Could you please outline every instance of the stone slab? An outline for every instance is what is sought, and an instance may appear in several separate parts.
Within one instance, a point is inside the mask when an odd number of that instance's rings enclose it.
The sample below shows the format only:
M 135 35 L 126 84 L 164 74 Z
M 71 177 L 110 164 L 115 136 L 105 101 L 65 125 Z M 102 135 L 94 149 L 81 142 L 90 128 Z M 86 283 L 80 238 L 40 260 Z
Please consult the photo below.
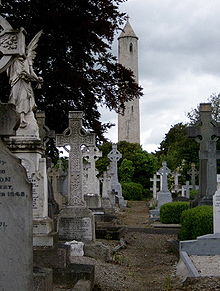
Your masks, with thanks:
M 186 251 L 189 256 L 192 255 L 220 255 L 220 234 L 210 234 L 208 235 L 200 236 L 195 240 L 181 241 L 180 244 L 180 251 Z
M 108 262 L 109 262 L 111 258 L 111 254 L 110 249 L 109 247 L 100 242 L 96 242 L 94 243 L 86 243 L 84 246 L 84 250 L 85 256 L 87 256 L 96 259 L 102 260 Z
M 59 268 L 65 268 L 67 265 L 67 260 L 68 246 L 67 246 L 60 244 L 56 244 L 53 248 L 49 247 L 50 248 L 41 247 L 43 248 L 34 248 L 33 251 L 34 266 L 49 268 L 54 268 L 52 269 Z
M 32 262 L 33 258 L 32 251 L 32 204 L 31 185 L 28 180 L 26 172 L 19 160 L 13 155 L 9 151 L 0 140 L 0 259 L 0 272 L 1 276 L 0 285 L 0 290 L 8 291 L 15 290 L 23 290 L 25 291 L 32 290 L 32 285 L 33 275 L 32 271 L 33 267 Z
M 43 268 L 35 267 L 33 273 L 34 282 L 33 291 L 53 291 L 53 273 L 52 269 L 47 268 Z M 29 291 L 28 289 L 27 291 Z
M 76 284 L 72 290 L 73 291 L 90 291 L 92 290 L 91 283 L 89 280 L 79 280 Z
M 84 199 L 88 208 L 92 209 L 101 208 L 101 197 L 97 194 L 85 194 L 84 197 Z
M 92 211 L 86 208 L 69 207 L 62 210 L 58 218 L 58 231 L 60 240 L 68 240 L 89 241 L 94 241 L 95 239 L 95 223 L 94 216 L 92 213 Z
M 95 265 L 92 263 L 88 264 L 83 262 L 84 257 L 76 257 L 76 259 L 79 263 L 70 264 L 67 268 L 63 269 L 55 269 L 53 273 L 53 280 L 55 284 L 68 284 L 69 288 L 73 288 L 78 281 L 81 280 L 87 280 L 91 282 L 91 290 L 92 290 L 94 286 L 95 274 Z

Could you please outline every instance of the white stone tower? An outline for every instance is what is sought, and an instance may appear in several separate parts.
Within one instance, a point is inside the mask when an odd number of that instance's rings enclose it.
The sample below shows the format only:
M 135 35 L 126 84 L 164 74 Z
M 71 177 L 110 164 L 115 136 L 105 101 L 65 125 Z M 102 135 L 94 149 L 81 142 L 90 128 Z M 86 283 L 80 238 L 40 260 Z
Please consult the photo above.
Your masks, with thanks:
M 139 103 L 139 98 L 136 98 L 131 101 L 125 102 L 125 108 L 124 115 L 118 113 L 118 141 L 125 141 L 133 143 L 140 143 L 140 126 Z M 138 38 L 134 32 L 128 20 L 122 32 L 118 38 L 118 55 L 119 63 L 125 67 L 132 70 L 134 74 L 134 78 L 138 84 Z

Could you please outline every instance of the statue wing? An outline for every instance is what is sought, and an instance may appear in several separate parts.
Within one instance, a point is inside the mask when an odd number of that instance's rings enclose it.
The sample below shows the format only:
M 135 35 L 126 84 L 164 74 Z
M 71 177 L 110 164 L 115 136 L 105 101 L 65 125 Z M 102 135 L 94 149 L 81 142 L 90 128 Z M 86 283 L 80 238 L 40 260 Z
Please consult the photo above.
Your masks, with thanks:
M 30 42 L 28 46 L 27 45 L 27 49 L 26 54 L 27 52 L 27 58 L 33 60 L 35 58 L 36 54 L 35 50 L 37 47 L 39 39 L 43 32 L 41 29 L 34 37 Z

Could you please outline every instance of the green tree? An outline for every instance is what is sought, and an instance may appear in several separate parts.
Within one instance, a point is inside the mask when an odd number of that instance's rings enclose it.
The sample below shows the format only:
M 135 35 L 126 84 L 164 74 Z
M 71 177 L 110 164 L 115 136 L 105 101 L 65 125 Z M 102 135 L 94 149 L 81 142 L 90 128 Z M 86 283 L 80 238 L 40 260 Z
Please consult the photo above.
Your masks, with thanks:
M 165 139 L 160 143 L 159 151 L 156 152 L 156 155 L 160 161 L 160 164 L 164 160 L 166 160 L 169 168 L 173 171 L 178 167 L 181 167 L 183 176 L 187 177 L 187 172 L 190 168 L 193 161 L 198 168 L 199 158 L 199 144 L 192 139 L 188 138 L 186 130 L 187 124 L 179 123 L 173 126 L 172 126 L 168 133 L 165 135 Z
M 43 29 L 44 33 L 40 40 L 35 61 L 35 71 L 45 80 L 41 91 L 36 92 L 35 98 L 39 109 L 46 111 L 46 122 L 48 126 L 58 132 L 62 132 L 68 126 L 68 110 L 82 110 L 85 114 L 84 124 L 94 130 L 100 139 L 104 140 L 103 133 L 111 124 L 101 124 L 97 105 L 105 106 L 116 111 L 124 107 L 124 102 L 142 95 L 141 88 L 136 84 L 131 71 L 118 64 L 111 52 L 111 45 L 116 31 L 122 24 L 126 16 L 118 11 L 118 5 L 126 0 L 67 0 L 63 1 L 53 0 L 42 1 L 38 0 L 10 0 L 2 2 L 1 13 L 11 24 L 15 28 L 24 27 L 27 31 L 27 44 L 39 30 Z M 0 80 L 1 94 L 1 101 L 6 102 L 9 95 L 8 79 L 5 74 Z
M 125 163 L 130 163 L 134 169 L 133 175 L 130 180 L 135 183 L 141 184 L 145 190 L 150 188 L 150 179 L 157 169 L 158 165 L 157 158 L 153 154 L 149 154 L 147 151 L 143 150 L 139 144 L 126 142 L 127 141 L 122 141 L 117 144 L 118 151 L 122 154 L 122 159 L 118 163 L 118 169 L 120 169 L 123 162 L 125 158 L 128 162 Z M 111 151 L 112 143 L 105 143 L 99 147 L 103 153 L 103 157 L 98 160 L 96 164 L 98 171 L 102 172 L 106 170 L 109 163 L 107 156 L 107 154 Z M 118 178 L 122 178 L 121 174 Z
M 122 182 L 132 182 L 132 180 L 134 172 L 133 162 L 129 160 L 125 159 L 124 158 L 119 168 L 119 173 L 118 171 L 119 176 L 119 180 Z

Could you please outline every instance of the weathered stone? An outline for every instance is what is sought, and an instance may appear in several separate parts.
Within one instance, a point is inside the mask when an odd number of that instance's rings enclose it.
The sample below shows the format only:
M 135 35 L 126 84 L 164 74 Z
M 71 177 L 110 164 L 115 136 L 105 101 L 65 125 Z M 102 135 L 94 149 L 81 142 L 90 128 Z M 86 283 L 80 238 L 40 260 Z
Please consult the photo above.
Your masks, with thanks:
M 162 164 L 162 166 L 159 170 L 158 173 L 161 175 L 162 179 L 162 190 L 157 193 L 158 199 L 158 208 L 159 208 L 164 204 L 170 202 L 172 202 L 172 197 L 170 191 L 168 189 L 168 184 L 167 179 L 170 172 L 169 167 L 168 169 L 167 164 L 165 160 Z
M 12 155 L 3 143 L 0 140 L 0 217 L 0 255 L 1 259 L 0 268 L 1 277 L 0 284 L 0 289 L 5 291 L 18 290 L 22 290 L 27 291 L 32 290 L 32 262 L 33 258 L 32 251 L 32 204 L 31 185 L 28 180 L 25 170 L 21 164 L 19 159 Z
M 114 192 L 115 194 L 116 199 L 117 197 L 118 206 L 122 208 L 125 207 L 126 207 L 126 201 L 125 201 L 123 196 L 122 195 L 122 190 L 121 185 L 118 180 L 117 162 L 121 159 L 122 155 L 121 154 L 117 149 L 117 144 L 112 144 L 112 150 L 108 155 L 108 157 L 110 161 L 110 172 L 111 178 L 110 182 L 111 188 L 111 192 Z
M 212 205 L 212 199 L 217 187 L 216 182 L 216 173 L 217 175 L 216 166 L 216 160 L 220 157 L 218 153 L 216 153 L 216 142 L 220 134 L 220 128 L 219 123 L 215 122 L 212 118 L 212 108 L 210 103 L 200 103 L 199 115 L 200 114 L 199 120 L 194 127 L 188 127 L 188 136 L 195 139 L 200 144 L 199 157 L 200 161 L 199 172 L 199 191 L 200 195 L 199 204 L 208 204 Z
M 34 270 L 34 282 L 33 291 L 53 291 L 53 273 L 52 269 L 47 268 L 43 268 L 35 267 Z M 30 288 L 29 290 L 31 290 Z

